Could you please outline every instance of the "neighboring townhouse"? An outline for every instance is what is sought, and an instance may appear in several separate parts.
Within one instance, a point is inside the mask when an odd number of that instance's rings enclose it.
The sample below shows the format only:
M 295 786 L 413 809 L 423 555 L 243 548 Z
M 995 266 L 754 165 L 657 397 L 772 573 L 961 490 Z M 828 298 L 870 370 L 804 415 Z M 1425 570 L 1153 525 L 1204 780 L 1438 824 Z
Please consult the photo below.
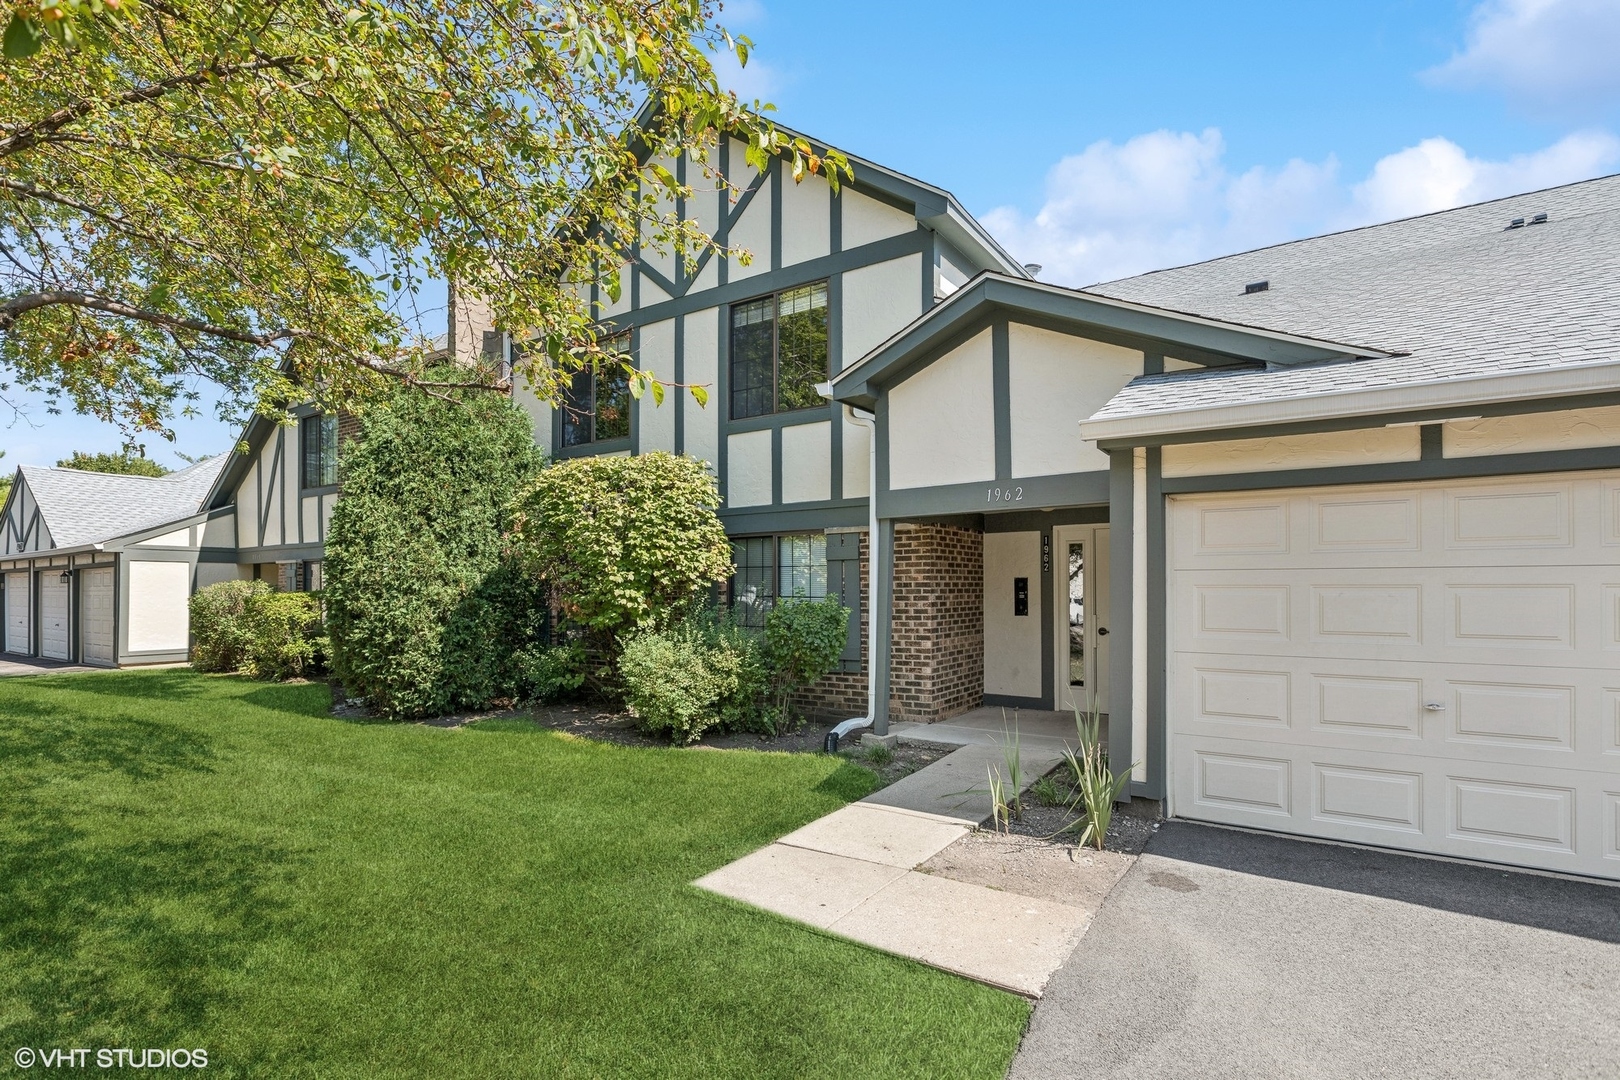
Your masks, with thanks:
M 185 661 L 189 650 L 188 598 L 199 587 L 237 575 L 234 525 L 230 508 L 210 512 L 202 505 L 228 458 L 222 454 L 160 478 L 107 474 L 65 468 L 19 467 L 0 517 L 0 607 L 4 611 L 3 653 L 104 666 Z

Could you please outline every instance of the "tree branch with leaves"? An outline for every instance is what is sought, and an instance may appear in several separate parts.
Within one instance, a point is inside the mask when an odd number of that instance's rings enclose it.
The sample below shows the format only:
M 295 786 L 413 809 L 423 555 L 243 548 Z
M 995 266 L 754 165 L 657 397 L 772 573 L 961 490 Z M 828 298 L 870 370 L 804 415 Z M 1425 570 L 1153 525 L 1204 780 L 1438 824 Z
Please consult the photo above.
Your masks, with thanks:
M 851 176 L 847 159 L 776 130 L 759 106 L 719 88 L 710 59 L 724 49 L 746 63 L 750 42 L 726 32 L 711 1 L 670 0 L 21 0 L 5 31 L 0 80 L 0 368 L 23 387 L 67 396 L 75 408 L 134 431 L 166 432 L 177 410 L 190 409 L 200 378 L 220 385 L 228 409 L 274 408 L 311 393 L 333 408 L 353 407 L 385 382 L 449 389 L 426 374 L 433 355 L 415 306 L 431 282 L 448 281 L 487 304 L 496 323 L 526 343 L 515 375 L 553 401 L 582 368 L 632 361 L 598 343 L 581 284 L 597 280 L 611 293 L 632 241 L 692 257 L 717 242 L 667 209 L 690 190 L 652 159 L 687 157 L 718 183 L 716 146 L 724 133 L 743 139 L 756 169 L 783 155 L 795 175 Z M 455 387 L 504 389 L 502 369 L 473 363 Z M 663 385 L 632 369 L 639 385 L 661 399 Z

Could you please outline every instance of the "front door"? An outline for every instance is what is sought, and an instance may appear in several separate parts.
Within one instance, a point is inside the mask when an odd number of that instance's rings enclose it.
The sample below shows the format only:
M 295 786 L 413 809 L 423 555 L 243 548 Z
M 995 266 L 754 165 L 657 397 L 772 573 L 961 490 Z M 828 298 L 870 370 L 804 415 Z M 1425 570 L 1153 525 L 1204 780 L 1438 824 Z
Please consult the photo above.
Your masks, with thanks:
M 1108 712 L 1109 644 L 1109 527 L 1085 525 L 1053 527 L 1053 579 L 1056 592 L 1054 610 L 1056 621 L 1054 638 L 1056 683 L 1054 699 L 1059 710 Z

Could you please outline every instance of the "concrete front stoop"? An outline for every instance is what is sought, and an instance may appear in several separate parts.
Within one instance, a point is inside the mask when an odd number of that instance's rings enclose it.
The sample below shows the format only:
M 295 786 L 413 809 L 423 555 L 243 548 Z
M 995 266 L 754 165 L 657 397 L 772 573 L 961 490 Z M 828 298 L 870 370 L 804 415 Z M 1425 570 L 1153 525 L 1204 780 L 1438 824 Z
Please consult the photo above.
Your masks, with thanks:
M 695 885 L 861 943 L 1033 998 L 1039 997 L 1052 973 L 1063 963 L 1088 928 L 1095 908 L 1030 897 L 916 869 L 990 819 L 990 803 L 985 789 L 990 765 L 1006 772 L 999 746 L 976 741 L 860 801 L 841 808 L 698 880 Z M 1058 763 L 1062 747 L 1021 739 L 1022 787 L 1027 786 Z

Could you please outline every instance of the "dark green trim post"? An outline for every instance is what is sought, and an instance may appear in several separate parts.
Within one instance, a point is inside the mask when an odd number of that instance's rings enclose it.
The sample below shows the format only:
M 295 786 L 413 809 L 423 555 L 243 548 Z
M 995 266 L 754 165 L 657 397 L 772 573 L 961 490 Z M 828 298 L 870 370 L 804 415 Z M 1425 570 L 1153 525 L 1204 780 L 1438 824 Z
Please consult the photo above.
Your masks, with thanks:
M 1166 799 L 1170 779 L 1168 751 L 1167 624 L 1166 504 L 1162 489 L 1162 454 L 1159 448 L 1147 448 L 1146 453 L 1146 558 L 1147 562 L 1146 601 L 1147 631 L 1146 636 L 1148 752 L 1147 781 L 1142 785 L 1133 785 L 1133 793 L 1154 799 Z
M 1053 534 L 1053 525 L 1050 521 L 1042 523 L 1039 531 L 1042 548 L 1041 591 L 1040 605 L 1042 653 L 1042 691 L 1037 708 L 1050 711 L 1056 709 L 1058 702 L 1056 687 L 1058 672 L 1056 653 L 1057 638 L 1055 620 L 1057 614 L 1055 589 L 1060 552 L 1056 549 Z M 1065 578 L 1067 573 L 1065 556 Z
M 1136 760 L 1132 744 L 1133 672 L 1132 644 L 1133 640 L 1134 478 L 1132 448 L 1123 448 L 1110 452 L 1109 492 L 1111 681 L 1109 694 L 1108 753 L 1112 769 L 1125 770 Z
M 869 657 L 871 662 L 873 730 L 876 735 L 888 735 L 891 682 L 891 649 L 895 523 L 891 518 L 879 521 L 879 533 L 873 556 L 874 573 L 871 592 Z
M 1012 477 L 1010 378 L 1010 346 L 1009 327 L 1006 319 L 996 319 L 991 326 L 993 418 L 993 438 L 996 481 L 1005 481 Z

